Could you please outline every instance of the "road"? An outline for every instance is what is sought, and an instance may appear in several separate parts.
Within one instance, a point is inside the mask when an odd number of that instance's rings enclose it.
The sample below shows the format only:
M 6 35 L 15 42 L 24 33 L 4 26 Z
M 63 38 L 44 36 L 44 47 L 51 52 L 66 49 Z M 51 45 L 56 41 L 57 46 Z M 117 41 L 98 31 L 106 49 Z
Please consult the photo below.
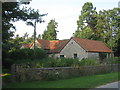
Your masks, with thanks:
M 114 82 L 103 85 L 97 87 L 93 89 L 89 89 L 92 90 L 96 90 L 98 88 L 103 88 L 101 89 L 105 88 L 103 89 L 107 88 L 106 89 L 108 88 L 111 90 L 114 88 L 114 90 L 118 89 L 116 90 L 120 90 L 120 81 L 116 81 L 118 82 Z M 110 88 L 111 88 L 112 89 L 110 89 Z M 116 89 L 115 89 L 115 88 L 116 88 Z
M 115 82 L 109 83 L 108 84 L 97 87 L 98 88 L 118 88 L 118 86 L 120 90 L 120 81 L 118 82 L 119 81 Z

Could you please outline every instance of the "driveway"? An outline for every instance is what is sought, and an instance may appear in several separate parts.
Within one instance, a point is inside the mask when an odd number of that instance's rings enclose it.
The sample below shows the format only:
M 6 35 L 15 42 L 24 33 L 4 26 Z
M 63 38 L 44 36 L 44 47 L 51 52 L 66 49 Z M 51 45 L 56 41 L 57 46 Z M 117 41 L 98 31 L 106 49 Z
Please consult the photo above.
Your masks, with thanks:
M 115 90 L 117 89 L 120 90 L 120 81 L 110 83 L 96 87 L 96 88 L 106 88 L 106 89 L 109 88 L 110 90 L 113 88 L 114 88 Z M 90 89 L 90 90 L 96 90 L 95 88 L 94 89 Z M 111 89 L 110 88 L 111 88 Z M 116 88 L 116 89 L 115 88 Z

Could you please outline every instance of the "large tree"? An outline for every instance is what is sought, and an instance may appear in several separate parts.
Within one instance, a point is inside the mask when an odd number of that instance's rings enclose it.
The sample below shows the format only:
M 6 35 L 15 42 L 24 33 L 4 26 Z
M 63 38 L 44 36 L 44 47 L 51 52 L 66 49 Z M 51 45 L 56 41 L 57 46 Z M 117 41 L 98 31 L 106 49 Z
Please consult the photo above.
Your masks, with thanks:
M 17 2 L 5 2 L 3 3 L 2 4 L 2 55 L 3 63 L 8 63 L 4 61 L 7 59 L 5 58 L 9 58 L 9 53 L 14 46 L 10 44 L 11 40 L 14 41 L 12 37 L 14 36 L 15 28 L 14 24 L 11 22 L 15 22 L 21 20 L 28 22 L 26 21 L 30 20 L 28 21 L 33 20 L 40 17 L 39 16 L 41 16 L 41 17 L 45 15 L 43 15 L 39 14 L 38 9 L 36 12 L 35 10 L 30 8 L 24 7 L 21 9 L 20 6 L 21 4 Z M 14 45 L 15 44 L 17 44 L 15 39 Z
M 47 30 L 45 30 L 42 36 L 43 39 L 46 40 L 56 40 L 57 38 L 57 32 L 59 32 L 55 29 L 58 27 L 58 23 L 54 20 L 53 19 L 51 20 L 50 21 L 47 26 Z
M 90 2 L 88 2 L 84 4 L 81 11 L 81 15 L 79 16 L 79 20 L 77 20 L 77 26 L 78 24 L 76 32 L 74 34 L 75 37 L 88 38 L 93 38 L 94 40 L 94 37 L 92 36 L 88 37 L 89 33 L 92 35 L 95 34 L 96 34 L 95 27 L 97 21 L 96 20 L 96 13 L 97 15 L 96 8 L 92 6 L 94 5 Z M 94 33 L 91 34 L 91 33 L 92 31 Z M 87 35 L 84 34 L 87 33 Z
M 119 17 L 120 19 L 119 13 L 120 15 L 120 9 L 119 8 L 116 8 L 108 10 L 99 11 L 99 14 L 97 16 L 97 25 L 95 26 L 97 31 L 99 32 L 100 37 L 99 38 L 108 46 L 112 49 L 114 50 L 115 46 L 116 47 L 118 39 L 119 39 L 120 35 L 120 22 Z
M 87 3 L 84 4 L 82 8 L 81 15 L 79 16 L 79 20 L 77 21 L 77 25 L 78 25 L 77 29 L 73 35 L 74 37 L 78 37 L 82 38 L 91 39 L 103 41 L 105 44 L 113 50 L 115 51 L 117 44 L 117 42 L 120 36 L 120 8 L 116 8 L 107 10 L 99 11 L 99 13 L 97 13 L 93 7 L 92 3 L 87 2 Z
M 10 22 L 14 22 L 20 20 L 20 19 L 25 21 L 27 18 L 27 13 L 23 13 L 25 12 L 18 7 L 21 5 L 16 2 L 5 2 L 3 3 L 2 4 L 2 56 L 3 62 L 5 58 L 8 58 L 8 54 L 10 50 L 12 47 L 11 43 L 10 42 L 10 41 L 14 35 L 15 30 L 15 26 Z

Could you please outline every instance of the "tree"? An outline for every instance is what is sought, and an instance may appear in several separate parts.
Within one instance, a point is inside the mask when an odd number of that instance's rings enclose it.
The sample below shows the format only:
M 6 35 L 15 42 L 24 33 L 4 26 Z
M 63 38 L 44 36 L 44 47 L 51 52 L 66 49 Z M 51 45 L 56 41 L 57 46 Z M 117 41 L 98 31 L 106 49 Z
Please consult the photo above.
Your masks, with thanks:
M 81 11 L 81 15 L 79 16 L 79 20 L 77 20 L 77 24 L 78 26 L 76 32 L 73 34 L 75 38 L 76 37 L 84 38 L 82 37 L 83 35 L 83 33 L 93 32 L 90 37 L 83 37 L 85 38 L 90 38 L 91 36 L 91 39 L 95 39 L 96 29 L 95 28 L 97 20 L 96 19 L 97 11 L 96 13 L 96 8 L 94 8 L 92 3 L 90 2 L 88 2 L 84 4 Z M 77 34 L 75 33 L 79 33 L 79 35 Z
M 14 36 L 14 31 L 12 31 L 16 28 L 15 27 L 11 22 L 15 22 L 21 20 L 28 22 L 29 19 L 29 21 L 31 20 L 35 20 L 36 18 L 38 19 L 39 17 L 39 20 L 36 20 L 37 23 L 40 19 L 40 21 L 40 23 L 42 18 L 40 17 L 44 16 L 44 14 L 40 15 L 38 9 L 36 12 L 35 10 L 30 8 L 24 7 L 21 9 L 19 8 L 20 4 L 17 2 L 4 2 L 6 3 L 2 3 L 2 36 L 3 42 L 2 40 L 3 46 L 3 50 L 5 50 L 9 51 L 10 48 L 6 49 L 6 45 L 10 45 L 8 43 L 9 39 Z
M 2 55 L 3 63 L 5 63 L 5 59 L 8 58 L 9 58 L 9 53 L 14 46 L 10 43 L 13 38 L 12 38 L 14 35 L 15 30 L 15 26 L 10 22 L 15 22 L 20 20 L 27 21 L 28 19 L 31 20 L 35 18 L 36 18 L 36 14 L 38 16 L 40 16 L 39 12 L 34 10 L 34 9 L 23 7 L 21 10 L 19 6 L 21 5 L 17 2 L 5 2 L 3 3 L 2 4 Z M 15 41 L 14 44 L 16 44 Z
M 14 36 L 15 28 L 15 26 L 10 22 L 14 22 L 20 20 L 21 20 L 25 21 L 27 18 L 27 13 L 26 13 L 18 7 L 21 5 L 17 3 L 19 2 L 6 2 L 2 3 L 2 58 L 4 63 L 5 59 L 9 57 L 9 51 L 11 50 L 12 46 L 10 42 L 13 36 Z
M 20 37 L 23 39 L 23 44 L 28 44 L 33 42 L 34 40 L 34 33 L 30 38 L 29 35 L 27 32 L 22 36 L 24 37 Z M 18 35 L 18 37 L 19 37 L 19 36 Z
M 29 34 L 26 32 L 23 37 L 25 41 L 27 39 L 28 39 Z
M 39 14 L 39 10 L 35 11 L 33 11 L 35 10 L 30 8 L 30 12 L 29 10 L 28 13 L 29 17 L 26 24 L 34 27 L 34 50 L 35 48 L 36 33 L 36 23 L 41 23 L 45 21 L 41 19 L 43 18 L 42 17 L 48 14 Z
M 120 9 L 119 8 L 116 8 L 108 10 L 99 11 L 99 13 L 97 17 L 97 23 L 96 28 L 99 32 L 100 37 L 103 42 L 109 47 L 110 47 L 113 51 L 116 46 L 118 44 L 116 43 L 118 40 L 120 36 L 120 30 L 119 32 L 120 26 L 119 27 L 120 23 L 120 20 L 119 22 L 120 15 L 119 17 Z
M 116 48 L 115 55 L 116 56 L 120 57 L 120 37 L 117 42 Z
M 85 28 L 83 29 L 85 30 L 78 31 L 80 30 L 76 30 L 74 34 L 75 37 L 79 37 L 85 39 L 91 39 L 92 33 L 93 35 L 91 28 L 87 27 Z
M 106 45 L 114 51 L 116 51 L 116 47 L 118 40 L 120 36 L 120 8 L 115 8 L 107 10 L 99 11 L 99 13 L 97 13 L 93 7 L 92 3 L 87 2 L 87 3 L 84 4 L 82 8 L 81 15 L 79 16 L 79 20 L 77 21 L 77 25 L 78 25 L 77 29 L 73 35 L 74 37 L 78 37 L 82 38 L 91 39 L 103 41 Z
M 9 44 L 11 47 L 12 48 L 8 51 L 11 52 L 17 49 L 20 49 L 21 46 L 24 42 L 24 38 L 23 37 L 19 37 L 19 35 L 15 35 L 17 36 L 15 38 L 11 38 L 11 40 L 9 40 Z
M 41 34 L 38 34 L 38 35 L 37 39 L 41 39 Z
M 46 29 L 42 35 L 42 39 L 49 40 L 56 40 L 57 38 L 57 32 L 59 32 L 55 29 L 58 27 L 58 23 L 56 21 L 52 19 L 52 21 L 51 19 L 47 26 L 47 31 Z

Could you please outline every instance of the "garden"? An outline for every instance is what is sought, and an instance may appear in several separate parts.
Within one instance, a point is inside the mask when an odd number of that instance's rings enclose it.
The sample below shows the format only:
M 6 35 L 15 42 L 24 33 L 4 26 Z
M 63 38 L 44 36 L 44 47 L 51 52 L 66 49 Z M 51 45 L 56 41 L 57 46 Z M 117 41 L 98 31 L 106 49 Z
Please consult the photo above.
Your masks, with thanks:
M 13 65 L 14 63 L 16 71 L 15 74 L 16 79 L 14 82 L 13 78 L 13 74 L 10 69 L 3 69 L 3 76 L 2 74 L 3 82 L 3 87 L 10 87 L 10 88 L 14 87 L 19 88 L 21 85 L 21 88 L 28 87 L 30 86 L 30 88 L 33 87 L 44 88 L 48 87 L 49 88 L 59 88 L 60 83 L 63 82 L 67 82 L 62 84 L 60 88 L 64 87 L 62 88 L 68 87 L 69 84 L 70 86 L 69 88 L 74 88 L 79 87 L 77 88 L 82 88 L 84 87 L 89 88 L 97 86 L 95 83 L 95 86 L 89 85 L 91 83 L 101 82 L 97 85 L 100 85 L 108 82 L 117 81 L 118 79 L 118 74 L 116 70 L 111 69 L 111 67 L 114 68 L 114 65 L 118 64 L 120 62 L 120 58 L 116 57 L 107 59 L 104 60 L 104 63 L 100 63 L 98 60 L 92 59 L 84 59 L 80 60 L 76 58 L 77 59 L 63 58 L 59 58 L 53 59 L 55 58 L 49 58 L 44 50 L 40 49 L 35 49 L 35 51 L 31 49 L 19 49 L 21 50 L 16 50 L 10 53 L 9 56 L 10 57 L 8 60 L 9 66 Z M 89 82 L 89 79 L 94 79 L 95 77 L 97 78 L 88 84 L 87 82 Z M 107 78 L 109 74 L 112 76 L 111 78 L 107 79 Z M 73 86 L 70 84 L 74 83 L 75 85 L 76 86 Z M 83 82 L 84 82 L 85 85 L 82 85 L 82 81 Z M 105 78 L 102 78 L 103 75 L 104 76 L 105 74 Z M 76 84 L 77 83 L 81 83 L 81 84 Z M 54 84 L 58 84 L 59 85 L 54 85 Z M 12 84 L 8 84 L 11 83 L 12 81 Z M 101 79 L 100 77 L 98 76 L 101 76 Z M 117 67 L 116 65 L 115 68 Z M 50 82 L 51 84 L 48 83 Z M 30 85 L 32 84 L 33 86 Z M 104 79 L 106 78 L 106 80 Z M 98 78 L 98 82 L 97 80 Z M 85 81 L 83 81 L 84 79 Z M 85 79 L 86 77 L 86 80 Z M 104 81 L 101 81 L 102 80 Z M 39 86 L 36 86 L 37 85 Z M 55 86 L 57 87 L 54 87 Z

